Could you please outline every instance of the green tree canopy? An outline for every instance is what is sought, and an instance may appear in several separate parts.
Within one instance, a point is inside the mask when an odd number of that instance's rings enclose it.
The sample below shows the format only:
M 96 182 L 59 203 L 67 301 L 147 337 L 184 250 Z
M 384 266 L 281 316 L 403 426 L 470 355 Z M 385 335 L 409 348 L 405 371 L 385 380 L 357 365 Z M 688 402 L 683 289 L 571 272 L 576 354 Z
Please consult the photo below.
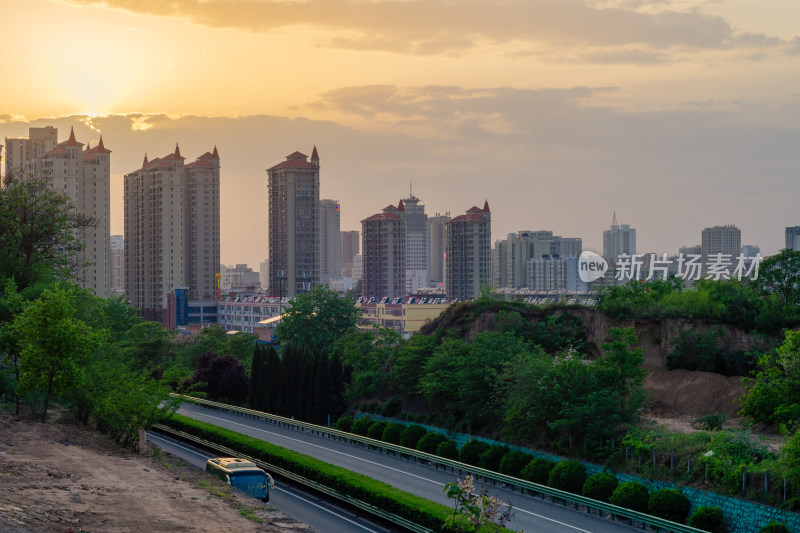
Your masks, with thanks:
M 276 329 L 276 335 L 281 343 L 298 347 L 305 346 L 313 353 L 332 353 L 335 341 L 345 334 L 354 330 L 361 313 L 351 297 L 341 298 L 333 291 L 322 285 L 318 285 L 309 292 L 298 296 L 289 301 L 290 306 L 285 312 L 282 320 Z
M 88 354 L 101 347 L 106 341 L 106 332 L 95 330 L 76 317 L 75 295 L 76 287 L 57 285 L 44 291 L 41 298 L 24 304 L 22 312 L 15 317 L 12 328 L 18 336 L 18 343 L 20 351 L 20 388 L 24 391 L 39 389 L 45 390 L 43 415 L 42 420 L 46 419 L 47 407 L 53 394 L 66 392 L 80 380 L 81 362 Z
M 788 249 L 783 249 L 779 254 L 768 257 L 760 264 L 758 281 L 759 285 L 764 291 L 777 294 L 782 302 L 796 311 L 797 307 L 800 306 L 800 251 L 795 251 Z
M 68 197 L 52 189 L 45 177 L 31 174 L 10 174 L 5 177 L 4 185 L 0 191 L 0 278 L 14 278 L 20 290 L 38 281 L 57 279 L 69 281 L 78 265 L 78 253 L 82 246 L 78 237 L 81 230 L 94 224 L 92 219 L 77 212 Z

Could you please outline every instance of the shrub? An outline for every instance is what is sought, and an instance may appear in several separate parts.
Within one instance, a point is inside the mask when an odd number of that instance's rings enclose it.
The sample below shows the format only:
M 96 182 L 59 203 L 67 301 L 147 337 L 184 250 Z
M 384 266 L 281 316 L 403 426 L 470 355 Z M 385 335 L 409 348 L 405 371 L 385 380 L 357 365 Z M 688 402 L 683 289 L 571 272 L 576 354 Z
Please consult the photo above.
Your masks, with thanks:
M 611 504 L 641 512 L 648 513 L 649 491 L 645 486 L 636 482 L 626 482 L 618 486 L 614 491 L 609 499 Z
M 459 460 L 464 463 L 476 466 L 480 465 L 480 457 L 482 453 L 489 449 L 490 445 L 482 441 L 474 440 L 470 440 L 462 446 L 459 452 Z
M 384 431 L 388 424 L 387 422 L 383 421 L 374 421 L 370 426 L 367 433 L 367 437 L 373 439 L 377 440 L 381 440 Z
M 391 399 L 382 405 L 380 409 L 380 414 L 385 417 L 394 417 L 400 412 L 401 408 L 401 401 L 396 397 Z
M 520 477 L 522 470 L 532 459 L 532 455 L 519 451 L 512 451 L 503 457 L 499 465 L 499 471 L 500 473 L 516 477 Z
M 661 489 L 650 494 L 648 505 L 648 509 L 650 514 L 678 523 L 684 523 L 689 513 L 690 507 L 690 503 L 688 499 L 681 491 L 674 489 Z
M 445 458 L 453 460 L 458 460 L 459 456 L 458 449 L 455 442 L 451 440 L 446 440 L 438 445 L 436 451 L 436 455 Z
M 337 420 L 336 425 L 336 429 L 347 432 L 351 432 L 351 430 L 354 420 L 352 415 L 343 415 Z
M 771 521 L 770 523 L 760 529 L 759 533 L 790 533 L 789 528 L 785 524 L 781 523 L 773 522 Z
M 723 425 L 726 420 L 726 416 L 723 414 L 709 414 L 695 419 L 691 424 L 693 428 L 697 429 L 713 431 L 717 430 L 721 430 Z
M 441 434 L 433 432 L 429 432 L 420 438 L 416 446 L 416 449 L 422 452 L 433 454 L 435 454 L 439 445 L 447 440 L 445 436 Z
M 725 525 L 721 508 L 707 506 L 700 507 L 694 511 L 689 520 L 689 526 L 713 533 L 723 533 L 725 529 Z
M 406 425 L 399 423 L 390 423 L 385 428 L 381 438 L 385 442 L 395 444 L 400 444 L 401 439 L 403 431 L 406 429 Z
M 555 465 L 550 473 L 548 480 L 548 485 L 557 489 L 577 494 L 580 494 L 586 479 L 585 467 L 577 461 L 569 460 L 559 462 Z
M 405 428 L 401 434 L 400 445 L 408 448 L 415 449 L 418 442 L 427 431 L 424 427 L 417 425 L 410 425 Z
M 527 464 L 523 469 L 521 473 L 522 479 L 542 485 L 547 485 L 550 474 L 556 463 L 545 459 L 537 458 Z
M 508 447 L 497 445 L 492 445 L 481 454 L 478 466 L 492 471 L 498 471 L 501 460 L 509 451 Z
M 374 423 L 370 418 L 363 417 L 354 421 L 351 428 L 351 432 L 358 435 L 366 437 L 370 427 Z
M 615 476 L 607 472 L 601 472 L 588 477 L 582 488 L 582 495 L 603 502 L 609 502 L 610 497 L 619 484 Z

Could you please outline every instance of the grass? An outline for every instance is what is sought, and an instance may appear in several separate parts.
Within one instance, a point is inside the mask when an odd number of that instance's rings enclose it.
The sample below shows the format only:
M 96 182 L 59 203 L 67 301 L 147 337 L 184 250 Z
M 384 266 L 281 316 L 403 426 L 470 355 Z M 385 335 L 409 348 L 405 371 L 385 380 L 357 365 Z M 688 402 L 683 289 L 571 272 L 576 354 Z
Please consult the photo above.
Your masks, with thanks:
M 238 509 L 240 515 L 248 519 L 259 523 L 263 523 L 263 520 L 255 515 L 254 509 L 246 507 L 239 506 Z
M 226 487 L 221 488 L 217 486 L 209 480 L 201 479 L 196 482 L 199 487 L 209 492 L 213 495 L 225 499 L 231 499 L 231 493 L 230 488 Z

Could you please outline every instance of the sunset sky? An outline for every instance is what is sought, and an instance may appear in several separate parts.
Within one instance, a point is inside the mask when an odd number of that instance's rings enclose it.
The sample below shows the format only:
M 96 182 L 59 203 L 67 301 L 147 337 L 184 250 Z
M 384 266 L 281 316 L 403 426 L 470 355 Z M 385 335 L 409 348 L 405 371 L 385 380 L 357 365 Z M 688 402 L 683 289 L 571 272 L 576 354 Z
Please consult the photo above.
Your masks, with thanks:
M 322 197 L 341 201 L 342 230 L 360 229 L 360 220 L 408 195 L 410 184 L 429 212 L 459 214 L 488 198 L 492 211 L 493 240 L 515 231 L 550 229 L 561 235 L 582 237 L 586 248 L 602 249 L 602 235 L 616 210 L 618 221 L 636 227 L 639 252 L 676 252 L 679 246 L 699 243 L 702 227 L 735 223 L 742 231 L 742 243 L 761 245 L 762 255 L 774 253 L 783 245 L 784 227 L 800 225 L 800 3 L 796 0 L 418 0 L 3 0 L 0 30 L 5 43 L 0 88 L 0 137 L 26 137 L 30 126 L 56 125 L 62 141 L 74 125 L 78 141 L 96 143 L 101 133 L 112 154 L 112 234 L 123 233 L 122 175 L 139 168 L 145 152 L 151 159 L 172 152 L 177 141 L 189 161 L 217 145 L 222 163 L 222 262 L 247 263 L 255 269 L 266 256 L 266 169 L 296 150 L 309 154 L 315 144 L 320 152 Z

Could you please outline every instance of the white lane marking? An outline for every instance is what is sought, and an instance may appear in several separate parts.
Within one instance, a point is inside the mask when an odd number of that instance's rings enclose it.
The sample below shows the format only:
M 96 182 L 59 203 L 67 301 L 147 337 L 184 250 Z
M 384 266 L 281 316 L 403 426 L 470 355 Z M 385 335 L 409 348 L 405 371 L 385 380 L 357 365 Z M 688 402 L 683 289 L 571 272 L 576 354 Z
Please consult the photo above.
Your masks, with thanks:
M 192 453 L 201 457 L 204 459 L 208 459 L 209 456 L 202 454 L 173 442 L 166 439 L 163 439 L 159 437 L 155 437 L 154 435 L 148 434 L 147 436 L 151 441 L 154 438 L 158 440 L 161 440 L 169 445 L 171 445 L 182 449 L 188 452 Z
M 546 520 L 550 521 L 581 532 L 588 533 L 592 533 L 591 531 L 582 529 L 560 521 L 538 514 L 519 508 L 513 508 L 514 512 L 519 511 Z
M 410 476 L 432 483 L 438 486 L 444 486 L 443 483 L 410 473 L 406 471 L 388 466 L 329 448 L 272 432 L 213 416 L 202 413 L 191 411 L 191 413 L 200 416 L 247 428 L 251 430 L 260 432 L 277 437 L 286 439 L 325 450 L 330 452 L 335 453 L 357 460 Z
M 288 491 L 276 487 L 276 490 L 283 492 L 288 495 L 296 498 L 308 504 L 318 508 L 323 511 L 327 512 L 345 521 L 361 528 L 372 533 L 377 533 L 379 532 L 369 529 L 361 524 L 347 518 L 326 508 Z
M 445 486 L 440 482 L 436 481 L 401 470 L 374 462 L 318 445 L 257 428 L 199 412 L 186 410 L 198 416 L 203 416 L 208 418 L 225 422 L 278 437 L 283 438 L 343 455 L 354 459 L 359 460 L 420 479 L 441 486 Z M 584 533 L 592 533 L 591 531 L 585 530 L 560 521 L 519 508 L 514 511 L 519 511 L 542 519 L 556 523 Z M 179 411 L 185 408 L 181 407 Z

